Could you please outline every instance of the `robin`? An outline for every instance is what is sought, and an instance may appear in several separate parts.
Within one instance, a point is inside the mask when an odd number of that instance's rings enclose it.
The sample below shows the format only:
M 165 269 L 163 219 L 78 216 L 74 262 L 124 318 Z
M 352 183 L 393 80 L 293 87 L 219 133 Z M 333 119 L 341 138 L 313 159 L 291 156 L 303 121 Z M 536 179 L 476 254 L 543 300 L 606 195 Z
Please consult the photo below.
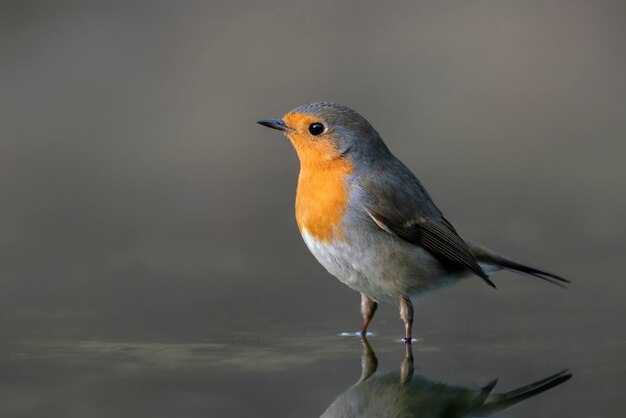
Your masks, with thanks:
M 552 273 L 521 263 L 482 246 L 463 240 L 437 207 L 415 175 L 389 151 L 379 134 L 363 116 L 349 108 L 332 102 L 317 102 L 297 107 L 279 119 L 259 120 L 260 125 L 279 130 L 289 138 L 299 157 L 300 167 L 295 206 L 296 222 L 306 245 L 318 261 L 333 275 L 349 287 L 361 293 L 362 335 L 366 334 L 379 302 L 398 303 L 405 330 L 404 341 L 412 342 L 413 307 L 411 298 L 471 276 L 478 276 L 495 289 L 489 273 L 504 269 L 536 277 L 561 286 L 569 281 Z

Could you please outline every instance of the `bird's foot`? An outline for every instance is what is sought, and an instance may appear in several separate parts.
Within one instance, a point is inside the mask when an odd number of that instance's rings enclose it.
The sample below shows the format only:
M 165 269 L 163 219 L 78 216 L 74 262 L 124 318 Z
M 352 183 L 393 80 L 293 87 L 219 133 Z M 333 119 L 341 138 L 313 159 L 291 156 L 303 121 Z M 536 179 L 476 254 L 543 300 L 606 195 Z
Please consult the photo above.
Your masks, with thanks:
M 354 337 L 352 336 L 361 337 L 368 337 L 374 335 L 372 332 L 368 332 L 364 333 L 362 331 L 359 331 L 355 332 L 342 332 L 338 335 L 344 337 Z

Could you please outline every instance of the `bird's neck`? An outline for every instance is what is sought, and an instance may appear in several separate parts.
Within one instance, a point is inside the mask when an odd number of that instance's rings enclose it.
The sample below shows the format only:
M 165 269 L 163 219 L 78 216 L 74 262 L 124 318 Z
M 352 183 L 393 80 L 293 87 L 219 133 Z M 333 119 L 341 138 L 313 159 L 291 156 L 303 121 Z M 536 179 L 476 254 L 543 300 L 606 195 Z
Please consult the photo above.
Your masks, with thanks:
M 341 228 L 341 221 L 346 210 L 350 191 L 347 178 L 354 170 L 352 165 L 345 157 L 329 160 L 301 161 L 301 166 L 296 196 L 296 220 L 301 233 L 307 233 L 318 241 L 327 242 L 344 237 Z

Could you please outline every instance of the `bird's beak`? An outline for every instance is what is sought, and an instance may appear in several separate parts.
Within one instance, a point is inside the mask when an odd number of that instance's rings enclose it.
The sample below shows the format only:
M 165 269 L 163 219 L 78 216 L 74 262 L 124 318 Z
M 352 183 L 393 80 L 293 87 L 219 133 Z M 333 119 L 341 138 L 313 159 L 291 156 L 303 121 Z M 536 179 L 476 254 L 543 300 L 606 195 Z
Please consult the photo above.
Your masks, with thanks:
M 282 131 L 287 131 L 292 130 L 280 119 L 264 119 L 262 120 L 256 121 L 261 125 L 274 129 Z

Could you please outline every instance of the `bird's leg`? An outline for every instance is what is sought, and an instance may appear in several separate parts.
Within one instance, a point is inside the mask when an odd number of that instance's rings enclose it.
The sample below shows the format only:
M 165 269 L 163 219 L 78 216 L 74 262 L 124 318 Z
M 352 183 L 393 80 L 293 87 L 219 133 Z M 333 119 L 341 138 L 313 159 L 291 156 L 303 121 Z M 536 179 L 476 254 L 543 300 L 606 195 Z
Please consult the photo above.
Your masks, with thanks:
M 411 344 L 412 338 L 413 312 L 413 306 L 411 300 L 407 297 L 404 296 L 400 298 L 400 316 L 405 326 L 405 336 L 404 340 L 406 344 Z
M 412 350 L 412 344 L 405 344 L 405 356 L 401 364 L 400 373 L 400 384 L 403 386 L 408 384 L 411 380 L 413 376 L 414 372 L 414 360 Z
M 365 295 L 366 294 L 361 293 L 361 311 L 363 318 L 363 324 L 361 330 L 361 336 L 366 336 L 367 329 L 371 321 L 374 316 L 378 304 Z

